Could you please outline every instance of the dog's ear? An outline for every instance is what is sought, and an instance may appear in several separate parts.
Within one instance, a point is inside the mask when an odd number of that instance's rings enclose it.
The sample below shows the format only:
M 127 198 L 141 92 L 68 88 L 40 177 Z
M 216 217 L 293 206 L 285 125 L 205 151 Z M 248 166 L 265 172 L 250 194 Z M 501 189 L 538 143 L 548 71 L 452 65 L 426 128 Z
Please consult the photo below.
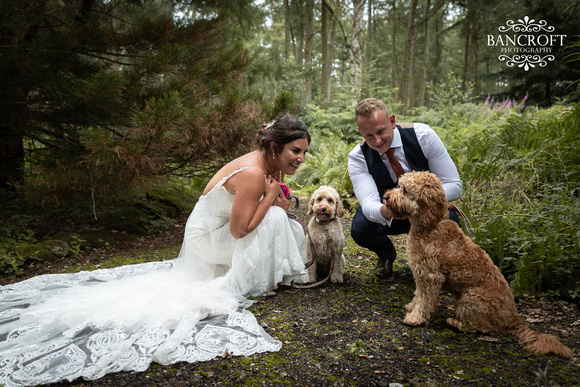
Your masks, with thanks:
M 313 215 L 313 207 L 316 195 L 313 194 L 309 202 L 308 207 L 307 215 L 309 216 Z
M 336 202 L 336 216 L 340 217 L 341 218 L 344 216 L 345 212 L 343 204 L 339 196 L 338 196 L 335 198 Z
M 421 210 L 419 220 L 422 226 L 428 229 L 434 229 L 440 221 L 448 218 L 448 214 L 446 197 L 444 192 L 441 188 L 435 187 L 422 187 L 418 200 Z

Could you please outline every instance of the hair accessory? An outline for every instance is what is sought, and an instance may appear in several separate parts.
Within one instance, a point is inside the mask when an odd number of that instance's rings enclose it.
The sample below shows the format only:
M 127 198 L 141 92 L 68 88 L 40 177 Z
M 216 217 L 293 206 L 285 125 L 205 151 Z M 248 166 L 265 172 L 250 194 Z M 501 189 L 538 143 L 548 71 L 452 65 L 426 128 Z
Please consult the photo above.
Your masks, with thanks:
M 276 122 L 277 121 L 276 119 L 272 121 L 266 126 L 266 130 L 270 129 Z

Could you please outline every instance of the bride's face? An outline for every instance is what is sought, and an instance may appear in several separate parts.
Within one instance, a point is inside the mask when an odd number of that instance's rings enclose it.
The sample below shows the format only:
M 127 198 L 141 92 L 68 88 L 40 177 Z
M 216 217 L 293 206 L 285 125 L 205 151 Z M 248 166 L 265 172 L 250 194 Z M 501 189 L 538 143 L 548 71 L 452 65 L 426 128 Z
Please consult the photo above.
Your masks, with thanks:
M 308 140 L 305 138 L 301 138 L 290 142 L 286 144 L 281 152 L 277 153 L 277 168 L 285 175 L 291 175 L 295 174 L 297 169 L 305 160 L 306 153 L 308 150 Z

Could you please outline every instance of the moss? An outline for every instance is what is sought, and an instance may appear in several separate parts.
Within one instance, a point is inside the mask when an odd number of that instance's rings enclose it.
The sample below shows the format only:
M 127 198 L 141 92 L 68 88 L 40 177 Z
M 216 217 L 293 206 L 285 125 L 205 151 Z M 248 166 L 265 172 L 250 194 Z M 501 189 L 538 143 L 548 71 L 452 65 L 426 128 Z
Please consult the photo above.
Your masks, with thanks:
M 220 362 L 216 364 L 209 367 L 215 370 L 227 370 L 231 368 L 231 364 L 227 362 Z
M 32 243 L 17 243 L 10 245 L 8 248 L 8 253 L 12 254 L 19 257 L 23 259 L 26 259 L 30 257 L 34 257 L 36 251 L 35 249 L 35 245 Z
M 8 250 L 10 253 L 27 261 L 32 261 L 51 262 L 57 259 L 62 258 L 68 255 L 70 251 L 70 248 L 67 243 L 61 240 L 45 240 L 40 242 L 32 244 L 28 243 L 19 243 L 11 245 Z

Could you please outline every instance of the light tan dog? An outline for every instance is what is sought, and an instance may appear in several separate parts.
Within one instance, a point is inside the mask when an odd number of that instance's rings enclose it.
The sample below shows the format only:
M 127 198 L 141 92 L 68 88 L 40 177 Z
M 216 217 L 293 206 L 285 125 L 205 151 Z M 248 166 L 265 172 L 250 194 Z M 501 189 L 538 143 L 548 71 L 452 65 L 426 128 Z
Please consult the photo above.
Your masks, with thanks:
M 477 331 L 494 334 L 503 331 L 512 332 L 529 351 L 541 353 L 552 353 L 564 358 L 571 358 L 574 353 L 554 336 L 546 334 L 539 334 L 528 326 L 517 314 L 514 299 L 507 282 L 487 253 L 466 236 L 457 224 L 448 218 L 447 200 L 440 181 L 435 175 L 428 172 L 414 172 L 403 175 L 400 179 L 398 188 L 386 192 L 384 197 L 395 218 L 408 218 L 411 224 L 407 245 L 407 259 L 415 280 L 416 288 L 413 299 L 406 307 L 407 313 L 404 319 L 405 324 L 416 326 L 427 324 L 436 311 L 439 293 L 443 289 L 452 293 L 455 300 L 455 318 L 448 318 L 447 323 L 460 331 L 470 332 Z
M 309 277 L 310 282 L 316 282 L 318 278 L 326 278 L 330 273 L 330 279 L 332 283 L 342 283 L 345 264 L 345 259 L 343 254 L 344 240 L 345 240 L 341 223 L 338 219 L 344 216 L 344 209 L 338 193 L 335 189 L 329 186 L 321 186 L 313 193 L 309 202 L 307 214 L 312 217 L 308 225 L 307 251 L 308 261 L 312 263 L 308 269 Z

